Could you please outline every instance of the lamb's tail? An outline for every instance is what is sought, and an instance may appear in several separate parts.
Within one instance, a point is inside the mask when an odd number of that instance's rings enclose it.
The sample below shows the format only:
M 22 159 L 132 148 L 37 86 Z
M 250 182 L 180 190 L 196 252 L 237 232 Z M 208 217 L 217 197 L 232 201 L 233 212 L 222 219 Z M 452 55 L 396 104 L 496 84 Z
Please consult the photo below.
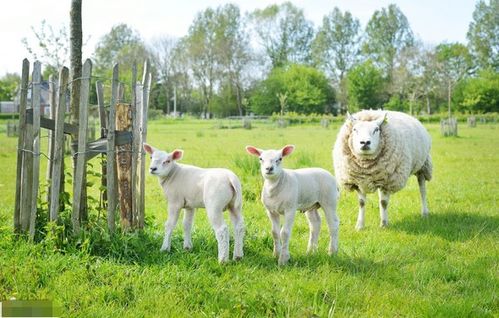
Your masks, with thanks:
M 421 174 L 424 176 L 425 180 L 430 181 L 432 178 L 432 161 L 431 156 L 429 153 L 428 156 L 422 167 L 419 172 Z
M 232 187 L 234 192 L 234 196 L 232 202 L 233 207 L 241 212 L 243 199 L 242 198 L 242 189 L 241 184 L 239 180 L 236 175 L 230 173 L 229 177 L 229 181 Z

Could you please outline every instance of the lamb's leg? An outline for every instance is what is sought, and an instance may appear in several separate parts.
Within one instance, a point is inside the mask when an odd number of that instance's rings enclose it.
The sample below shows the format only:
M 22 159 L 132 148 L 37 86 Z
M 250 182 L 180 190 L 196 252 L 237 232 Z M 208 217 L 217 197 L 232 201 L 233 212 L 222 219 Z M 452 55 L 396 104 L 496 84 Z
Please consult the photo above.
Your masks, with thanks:
M 279 233 L 280 229 L 280 225 L 279 214 L 275 213 L 271 213 L 271 212 L 267 210 L 267 214 L 271 222 L 272 227 L 273 247 L 273 253 L 274 257 L 279 257 L 281 250 L 280 235 Z
M 184 234 L 184 244 L 183 246 L 185 250 L 191 250 L 193 246 L 191 237 L 193 221 L 194 217 L 195 209 L 187 209 L 186 207 L 184 214 L 183 224 Z
M 207 206 L 206 208 L 209 220 L 215 233 L 216 238 L 218 243 L 218 261 L 221 263 L 227 262 L 229 259 L 229 230 L 224 220 L 223 215 L 223 208 L 217 207 L 215 206 L 211 207 Z
M 286 210 L 284 216 L 284 222 L 280 233 L 281 243 L 282 247 L 278 262 L 279 265 L 286 265 L 290 258 L 289 247 L 289 243 L 290 239 L 295 216 L 297 210 Z
M 366 194 L 362 192 L 359 190 L 357 190 L 359 206 L 358 219 L 357 218 L 356 230 L 361 230 L 364 228 L 365 220 L 364 222 L 366 198 Z
M 320 215 L 319 215 L 317 210 L 313 208 L 313 210 L 306 211 L 306 216 L 308 220 L 310 232 L 309 235 L 309 240 L 307 249 L 307 253 L 312 253 L 317 251 L 319 235 L 320 231 L 321 221 Z
M 168 218 L 166 222 L 165 223 L 165 234 L 162 246 L 160 250 L 160 251 L 164 251 L 169 252 L 171 247 L 171 236 L 174 229 L 177 223 L 179 215 L 180 209 L 181 208 L 170 204 L 169 207 L 168 214 Z
M 390 195 L 389 193 L 385 192 L 380 189 L 378 189 L 379 198 L 380 218 L 380 227 L 384 227 L 388 226 L 388 214 L 387 209 L 389 201 Z
M 325 217 L 328 225 L 330 237 L 330 241 L 328 250 L 328 254 L 331 255 L 338 251 L 339 231 L 339 227 L 340 221 L 336 211 L 336 202 L 331 205 L 325 205 L 322 207 L 324 211 Z
M 232 224 L 234 228 L 234 245 L 233 260 L 240 260 L 243 256 L 243 245 L 245 230 L 244 224 L 244 220 L 240 208 L 230 207 L 230 216 Z
M 417 176 L 421 198 L 422 208 L 421 212 L 423 217 L 427 217 L 429 213 L 427 200 L 426 195 L 426 181 L 424 175 L 420 173 Z

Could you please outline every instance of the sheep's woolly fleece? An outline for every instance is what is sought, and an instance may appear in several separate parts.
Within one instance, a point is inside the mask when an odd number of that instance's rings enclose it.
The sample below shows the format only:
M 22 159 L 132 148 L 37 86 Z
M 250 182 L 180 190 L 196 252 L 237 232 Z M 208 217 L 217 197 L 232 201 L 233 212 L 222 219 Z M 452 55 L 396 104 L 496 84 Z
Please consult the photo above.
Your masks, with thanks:
M 373 110 L 364 110 L 353 115 L 357 120 L 368 121 L 375 120 L 387 114 L 387 120 L 381 127 L 380 143 L 377 151 L 369 157 L 358 157 L 352 150 L 352 138 L 351 134 L 353 125 L 348 119 L 341 128 L 336 140 L 333 151 L 333 157 L 335 173 L 339 184 L 347 190 L 360 190 L 365 193 L 370 193 L 379 189 L 391 193 L 397 192 L 405 186 L 410 175 L 415 174 L 423 174 L 426 180 L 430 180 L 432 176 L 432 163 L 430 153 L 431 139 L 428 133 L 421 123 L 413 117 L 400 112 Z

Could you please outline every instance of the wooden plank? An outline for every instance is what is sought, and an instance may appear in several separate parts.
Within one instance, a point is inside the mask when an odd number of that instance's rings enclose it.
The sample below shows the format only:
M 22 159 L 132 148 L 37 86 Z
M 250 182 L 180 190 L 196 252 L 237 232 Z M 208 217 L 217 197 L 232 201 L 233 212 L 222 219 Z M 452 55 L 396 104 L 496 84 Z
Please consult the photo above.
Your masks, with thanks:
M 21 207 L 23 171 L 24 154 L 23 150 L 25 142 L 26 114 L 27 98 L 29 79 L 29 61 L 24 58 L 22 65 L 22 69 L 19 113 L 19 133 L 17 149 L 16 188 L 14 214 L 14 229 L 16 233 L 19 233 L 21 229 Z
M 55 121 L 51 119 L 44 117 L 40 117 L 40 126 L 43 128 L 51 130 L 55 130 Z M 64 134 L 69 134 L 73 135 L 77 133 L 78 133 L 78 126 L 72 125 L 74 124 L 64 123 L 63 130 Z M 25 119 L 26 123 L 31 124 L 33 123 L 33 110 L 31 109 L 27 109 L 26 111 L 26 115 Z
M 99 109 L 99 113 L 100 125 L 101 129 L 100 136 L 101 140 L 106 142 L 103 146 L 103 151 L 99 152 L 104 153 L 107 149 L 107 138 L 106 140 L 107 133 L 106 112 L 105 107 L 103 86 L 101 81 L 96 81 L 96 88 L 97 98 Z M 101 163 L 101 185 L 103 190 L 100 191 L 100 207 L 104 210 L 107 206 L 107 191 L 106 187 L 107 183 L 107 167 L 104 160 L 102 160 Z M 90 160 L 89 155 L 97 154 L 95 150 L 88 153 L 87 160 Z M 104 158 L 104 154 L 102 154 L 102 159 Z M 91 148 L 90 144 L 88 148 Z
M 143 120 L 143 87 L 141 83 L 137 83 L 136 88 L 137 111 L 138 131 L 138 140 L 139 146 L 137 150 L 137 155 L 138 153 L 136 168 L 137 166 L 137 182 L 136 186 L 137 188 L 136 192 L 137 216 L 137 227 L 142 229 L 143 222 L 140 221 L 143 220 L 143 214 L 144 212 L 142 203 L 143 203 L 142 195 L 144 195 L 144 191 L 141 191 L 142 178 L 144 177 L 141 172 L 142 162 L 144 158 L 141 154 L 142 154 L 143 150 L 142 140 L 143 138 L 142 134 Z
M 132 195 L 131 172 L 132 161 L 131 148 L 132 146 L 130 142 L 129 144 L 121 145 L 117 147 L 118 150 L 116 156 L 117 164 L 118 187 L 120 211 L 120 223 L 123 230 L 129 230 L 134 227 L 132 209 Z M 116 105 L 116 129 L 123 131 L 128 131 L 131 127 L 131 118 L 130 105 L 121 103 Z
M 33 240 L 35 235 L 35 231 L 37 211 L 37 204 L 39 184 L 40 164 L 40 118 L 41 96 L 41 64 L 39 61 L 35 61 L 34 65 L 32 83 L 32 93 L 33 123 L 32 127 L 33 137 L 33 174 L 32 181 L 30 222 L 29 234 L 30 240 Z
M 51 192 L 51 186 L 50 184 L 52 169 L 54 152 L 55 142 L 54 134 L 52 130 L 48 130 L 48 156 L 50 159 L 48 160 L 46 172 L 46 178 L 48 186 L 47 189 L 47 202 L 50 202 Z M 53 74 L 49 75 L 49 93 L 50 115 L 50 119 L 55 119 L 56 103 L 56 99 L 57 91 Z
M 132 88 L 131 116 L 132 120 L 131 127 L 132 125 L 132 136 L 131 151 L 132 159 L 131 159 L 133 163 L 131 167 L 131 184 L 132 190 L 131 194 L 132 208 L 131 206 L 132 212 L 133 223 L 134 227 L 138 221 L 139 210 L 138 212 L 138 202 L 137 200 L 140 194 L 140 191 L 136 191 L 138 184 L 138 177 L 137 173 L 139 169 L 137 165 L 138 161 L 138 153 L 140 149 L 140 138 L 139 123 L 137 114 L 138 110 L 137 106 L 137 94 L 136 89 L 137 83 L 137 64 L 133 62 L 132 71 L 132 80 L 131 84 Z
M 59 81 L 59 90 L 57 107 L 55 109 L 54 115 L 56 123 L 56 128 L 54 134 L 54 145 L 52 157 L 51 184 L 51 188 L 52 190 L 49 202 L 50 214 L 50 221 L 56 221 L 58 218 L 58 212 L 60 207 L 59 202 L 60 193 L 61 193 L 63 173 L 64 149 L 64 136 L 63 129 L 66 106 L 66 88 L 68 84 L 68 80 L 69 72 L 68 68 L 64 67 L 60 70 Z
M 72 215 L 73 231 L 74 235 L 78 235 L 80 231 L 80 209 L 83 203 L 82 193 L 86 186 L 85 182 L 86 164 L 86 156 L 88 123 L 88 107 L 90 88 L 90 79 L 92 72 L 92 63 L 89 58 L 84 63 L 82 72 L 79 109 L 79 121 L 78 144 L 78 150 L 76 154 L 76 161 L 75 174 L 73 178 L 73 206 Z
M 118 64 L 115 64 L 113 68 L 111 103 L 109 112 L 107 138 L 107 192 L 108 196 L 107 217 L 109 230 L 112 234 L 115 229 L 115 215 L 117 202 L 116 201 L 116 185 L 115 180 L 116 180 L 115 147 L 115 112 L 118 90 L 118 83 L 119 69 Z
M 141 144 L 146 143 L 147 131 L 147 116 L 149 99 L 149 95 L 152 77 L 150 72 L 150 68 L 149 61 L 146 60 L 144 66 L 143 80 L 142 113 L 142 125 L 141 138 L 142 136 Z M 144 224 L 145 212 L 145 154 L 142 150 L 142 157 L 140 169 L 140 174 L 141 174 L 139 191 L 141 192 L 139 196 L 140 200 L 139 206 L 141 213 L 139 216 L 139 228 L 143 228 Z

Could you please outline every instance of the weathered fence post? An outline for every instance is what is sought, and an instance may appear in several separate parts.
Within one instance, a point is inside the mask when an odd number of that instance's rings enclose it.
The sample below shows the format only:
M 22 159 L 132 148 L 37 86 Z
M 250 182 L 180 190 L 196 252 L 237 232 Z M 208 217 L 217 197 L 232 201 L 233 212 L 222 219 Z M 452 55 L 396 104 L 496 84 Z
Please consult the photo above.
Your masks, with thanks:
M 116 196 L 116 186 L 115 179 L 116 181 L 115 148 L 116 145 L 115 140 L 115 110 L 118 93 L 118 81 L 119 71 L 118 64 L 115 64 L 113 68 L 111 103 L 109 111 L 109 117 L 107 121 L 108 126 L 107 137 L 107 198 L 108 196 L 107 215 L 108 225 L 110 232 L 114 232 L 115 226 Z
M 88 105 L 90 82 L 92 71 L 92 63 L 89 58 L 84 62 L 81 81 L 79 115 L 78 148 L 76 154 L 76 165 L 75 174 L 73 177 L 73 207 L 72 216 L 73 230 L 75 235 L 78 235 L 80 231 L 80 208 L 83 203 L 82 193 L 84 187 L 86 187 L 85 181 L 86 163 L 88 113 Z
M 57 221 L 58 217 L 58 212 L 60 209 L 60 193 L 64 191 L 63 185 L 64 171 L 64 122 L 66 107 L 66 89 L 68 82 L 69 70 L 65 67 L 60 69 L 59 82 L 59 87 L 57 107 L 53 107 L 55 112 L 52 116 L 55 120 L 53 139 L 54 146 L 53 147 L 51 171 L 51 190 L 49 203 L 50 213 L 50 221 Z
M 132 130 L 132 136 L 131 153 L 132 157 L 131 176 L 131 183 L 132 189 L 136 189 L 138 186 L 138 173 L 139 169 L 137 169 L 138 158 L 138 154 L 140 150 L 140 142 L 139 119 L 137 115 L 138 111 L 137 94 L 137 65 L 135 62 L 132 67 L 132 87 L 131 91 L 132 95 L 131 106 Z M 141 194 L 132 190 L 131 194 L 132 206 L 131 205 L 132 211 L 133 222 L 134 226 L 138 225 L 138 216 L 140 213 L 138 207 L 138 198 Z
M 150 72 L 150 68 L 149 61 L 145 61 L 144 65 L 142 87 L 142 103 L 141 101 L 142 113 L 140 119 L 141 141 L 140 140 L 141 150 L 140 172 L 139 199 L 139 203 L 138 228 L 144 228 L 145 210 L 145 153 L 142 149 L 142 144 L 146 142 L 147 130 L 147 120 L 149 97 L 152 76 Z
M 132 148 L 131 142 L 127 144 L 119 145 L 117 149 L 116 159 L 118 164 L 117 170 L 118 182 L 119 202 L 120 206 L 121 225 L 124 230 L 128 230 L 134 227 L 132 208 L 132 197 L 131 176 L 132 156 L 131 152 Z M 121 103 L 116 105 L 116 131 L 129 131 L 131 127 L 131 122 L 130 105 Z
M 107 133 L 106 132 L 107 128 L 106 117 L 107 117 L 104 103 L 104 96 L 102 82 L 97 80 L 96 84 L 97 98 L 99 109 L 99 115 L 101 130 L 100 134 L 100 138 L 103 139 L 107 137 Z M 100 208 L 107 208 L 107 167 L 104 163 L 101 166 L 101 183 L 104 189 L 101 192 L 101 196 L 100 200 L 101 204 Z M 106 157 L 102 153 L 102 158 Z
M 33 119 L 32 129 L 33 151 L 32 179 L 31 202 L 30 206 L 31 210 L 30 217 L 30 223 L 29 234 L 30 240 L 33 240 L 35 235 L 35 230 L 37 210 L 37 204 L 39 183 L 40 165 L 40 117 L 41 95 L 41 63 L 35 60 L 32 81 L 32 97 Z
M 446 119 L 442 119 L 440 123 L 441 133 L 444 136 L 457 136 L 458 134 L 458 128 L 457 119 L 453 117 L 450 117 Z
M 474 116 L 469 117 L 467 119 L 467 123 L 469 127 L 476 127 L 476 117 Z
M 29 68 L 30 62 L 26 59 L 24 59 L 22 65 L 22 69 L 20 97 L 19 116 L 19 133 L 17 149 L 16 186 L 16 192 L 14 214 L 14 229 L 18 234 L 21 230 L 22 218 L 22 205 L 24 195 L 23 190 L 27 186 L 23 183 L 24 179 L 24 171 L 25 153 L 23 150 L 25 145 L 26 115 L 27 98 L 29 79 Z

